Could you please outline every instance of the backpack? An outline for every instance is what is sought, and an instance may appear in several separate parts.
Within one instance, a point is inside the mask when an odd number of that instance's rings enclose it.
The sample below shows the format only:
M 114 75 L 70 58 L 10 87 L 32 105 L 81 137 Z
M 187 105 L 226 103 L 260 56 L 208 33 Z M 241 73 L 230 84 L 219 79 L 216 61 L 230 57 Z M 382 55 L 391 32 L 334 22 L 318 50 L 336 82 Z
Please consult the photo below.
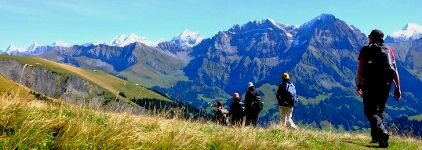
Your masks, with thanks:
M 239 117 L 239 116 L 242 117 L 244 116 L 246 111 L 245 110 L 245 104 L 239 100 L 240 101 L 235 101 L 231 104 L 229 112 L 230 115 L 231 113 L 231 115 Z
M 281 91 L 281 95 L 280 93 L 281 98 L 279 99 L 278 100 L 279 105 L 282 106 L 286 106 L 293 107 L 298 101 L 296 92 L 295 87 L 291 82 L 285 82 L 280 85 Z
M 246 113 L 245 108 L 245 104 L 243 102 L 239 102 L 240 107 L 240 111 L 239 109 L 237 113 L 239 116 L 244 116 Z
M 263 108 L 263 103 L 261 97 L 257 94 L 256 93 L 254 101 L 252 102 L 252 106 L 253 110 L 257 110 L 255 111 L 260 112 Z
M 365 63 L 365 76 L 368 80 L 368 82 L 385 83 L 390 83 L 392 82 L 395 75 L 395 62 L 394 57 L 392 53 L 392 50 L 385 46 L 380 45 L 376 44 L 372 44 L 368 46 L 367 53 L 367 59 Z

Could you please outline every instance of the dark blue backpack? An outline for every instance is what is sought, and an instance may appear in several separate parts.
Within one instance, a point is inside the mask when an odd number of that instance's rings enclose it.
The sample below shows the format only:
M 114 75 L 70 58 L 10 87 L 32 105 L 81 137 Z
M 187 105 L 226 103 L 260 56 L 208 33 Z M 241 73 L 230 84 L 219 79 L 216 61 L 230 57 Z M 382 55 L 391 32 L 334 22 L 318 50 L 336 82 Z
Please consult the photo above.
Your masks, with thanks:
M 280 106 L 286 106 L 293 107 L 298 101 L 297 95 L 296 93 L 295 86 L 290 82 L 285 82 L 281 84 L 280 87 L 281 88 L 280 98 L 278 102 Z

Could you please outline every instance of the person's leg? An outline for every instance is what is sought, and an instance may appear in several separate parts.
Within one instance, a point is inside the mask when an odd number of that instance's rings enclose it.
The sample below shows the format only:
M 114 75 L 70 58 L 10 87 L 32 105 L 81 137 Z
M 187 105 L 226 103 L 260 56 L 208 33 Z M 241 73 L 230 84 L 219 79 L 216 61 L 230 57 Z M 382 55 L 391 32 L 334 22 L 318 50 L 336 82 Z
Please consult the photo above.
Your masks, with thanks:
M 253 113 L 252 109 L 247 109 L 246 112 L 246 118 L 245 125 L 248 126 L 252 124 L 253 126 L 254 111 Z
M 294 128 L 292 129 L 297 129 L 297 127 L 294 123 L 292 119 L 292 117 L 293 107 L 288 107 L 287 110 L 288 121 L 289 127 Z
M 258 115 L 256 112 L 253 117 L 252 123 L 255 128 L 257 125 L 258 119 Z
M 251 115 L 252 114 L 248 113 L 247 112 L 246 117 L 245 125 L 248 126 L 251 124 Z
M 377 121 L 378 123 L 377 119 L 379 116 L 375 114 L 365 113 L 365 117 L 366 116 L 368 120 L 370 125 L 371 135 L 372 140 L 371 143 L 375 143 L 379 141 L 378 132 Z
M 231 123 L 233 126 L 237 126 L 238 122 L 238 117 L 235 115 L 233 115 L 231 122 Z
M 279 106 L 279 110 L 280 120 L 280 126 L 284 127 L 286 124 L 286 119 L 285 110 L 283 106 Z
M 288 112 L 287 107 L 283 106 L 280 107 L 280 108 L 282 111 L 282 121 L 281 122 L 284 127 L 288 126 L 287 125 L 288 119 Z
M 379 140 L 379 146 L 384 148 L 388 147 L 389 134 L 384 124 L 384 120 L 383 115 L 386 103 L 388 99 L 389 93 L 391 88 L 391 84 L 389 85 L 385 85 L 385 86 L 381 88 L 380 87 L 381 91 L 379 91 L 379 97 L 377 107 L 378 107 L 377 112 L 377 124 Z
M 243 124 L 243 117 L 240 116 L 240 115 L 236 115 L 238 116 L 235 116 L 235 118 L 233 122 L 235 123 L 232 123 L 236 126 L 242 126 Z
M 232 115 L 230 119 L 230 123 L 231 125 L 235 125 L 236 123 L 236 116 L 234 115 Z
M 364 109 L 364 113 L 368 120 L 370 127 L 371 132 L 371 136 L 372 140 L 371 143 L 375 143 L 378 142 L 377 131 L 377 121 L 376 117 L 378 117 L 378 115 L 376 113 L 377 107 L 374 105 L 366 101 L 368 99 L 364 99 Z
M 377 131 L 377 122 L 376 118 L 377 108 L 373 94 L 374 96 L 375 92 L 370 89 L 374 89 L 372 86 L 372 88 L 366 85 L 366 86 L 363 87 L 363 105 L 364 113 L 366 117 L 368 120 L 370 126 L 371 136 L 372 140 L 371 143 L 375 143 L 378 142 Z
M 242 126 L 243 124 L 243 117 L 239 116 L 238 116 L 235 122 L 236 126 Z
M 221 116 L 220 122 L 221 120 L 221 125 L 226 125 L 227 123 L 227 118 L 225 116 Z
M 289 116 L 290 108 L 285 106 L 283 106 L 283 117 L 284 121 L 283 119 L 284 126 L 288 127 L 289 120 Z
M 375 115 L 377 120 L 377 130 L 376 132 L 378 139 L 379 146 L 382 148 L 387 148 L 388 146 L 389 135 L 387 130 L 386 129 L 384 125 L 383 119 L 378 115 Z

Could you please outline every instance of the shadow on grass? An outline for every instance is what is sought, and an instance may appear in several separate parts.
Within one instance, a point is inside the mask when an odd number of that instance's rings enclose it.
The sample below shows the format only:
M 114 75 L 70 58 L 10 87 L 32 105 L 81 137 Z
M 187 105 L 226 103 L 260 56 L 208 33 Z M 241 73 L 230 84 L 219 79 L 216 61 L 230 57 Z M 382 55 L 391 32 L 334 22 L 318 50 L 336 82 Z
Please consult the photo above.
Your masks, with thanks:
M 380 148 L 378 145 L 366 144 L 361 143 L 353 141 L 346 141 L 346 143 L 357 145 L 364 147 L 371 148 Z

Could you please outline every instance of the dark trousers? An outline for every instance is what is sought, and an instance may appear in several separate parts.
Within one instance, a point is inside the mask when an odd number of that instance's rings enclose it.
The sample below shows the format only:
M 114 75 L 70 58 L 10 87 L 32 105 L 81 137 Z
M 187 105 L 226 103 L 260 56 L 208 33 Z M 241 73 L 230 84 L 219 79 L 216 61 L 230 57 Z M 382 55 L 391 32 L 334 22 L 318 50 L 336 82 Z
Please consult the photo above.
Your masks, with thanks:
M 243 119 L 244 117 L 240 115 L 234 115 L 233 114 L 232 119 L 231 121 L 232 125 L 241 126 L 243 125 Z
M 253 126 L 257 126 L 258 114 L 259 113 L 251 112 L 249 113 L 247 113 L 246 116 L 246 120 L 245 125 L 247 126 L 252 124 Z
M 391 84 L 386 84 L 382 85 L 381 83 L 381 86 L 367 86 L 363 87 L 364 92 L 363 95 L 364 113 L 368 120 L 370 124 L 371 130 L 371 136 L 373 140 L 379 140 L 380 136 L 384 135 L 389 133 L 385 127 L 383 119 L 383 115 L 385 107 L 389 94 L 391 88 Z

